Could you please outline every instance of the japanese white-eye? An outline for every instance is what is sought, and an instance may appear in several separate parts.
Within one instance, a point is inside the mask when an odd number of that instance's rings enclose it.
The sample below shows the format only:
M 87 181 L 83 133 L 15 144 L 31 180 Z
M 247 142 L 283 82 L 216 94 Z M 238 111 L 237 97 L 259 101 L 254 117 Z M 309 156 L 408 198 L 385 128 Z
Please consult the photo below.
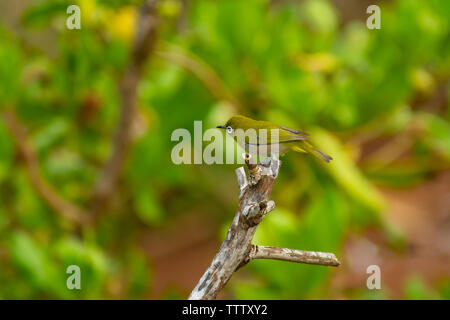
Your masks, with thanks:
M 233 137 L 236 142 L 249 153 L 259 153 L 261 147 L 265 147 L 269 156 L 276 157 L 281 156 L 290 151 L 309 153 L 324 161 L 329 162 L 333 158 L 316 149 L 308 140 L 309 134 L 298 130 L 279 125 L 266 121 L 259 121 L 241 115 L 237 115 L 230 118 L 225 125 L 218 126 L 216 128 L 225 129 L 227 134 Z M 254 134 L 249 134 L 250 131 Z

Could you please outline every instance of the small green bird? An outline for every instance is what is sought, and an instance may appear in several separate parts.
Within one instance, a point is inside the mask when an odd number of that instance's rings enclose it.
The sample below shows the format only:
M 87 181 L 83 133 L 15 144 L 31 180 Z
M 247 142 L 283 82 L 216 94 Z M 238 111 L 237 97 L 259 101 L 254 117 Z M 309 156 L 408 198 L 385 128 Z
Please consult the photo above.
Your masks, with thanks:
M 277 157 L 291 151 L 310 153 L 326 162 L 332 161 L 332 157 L 314 148 L 308 140 L 309 134 L 304 132 L 279 125 L 266 121 L 259 121 L 241 115 L 237 115 L 230 118 L 225 125 L 218 126 L 216 128 L 225 129 L 227 134 L 233 137 L 236 142 L 247 152 L 259 154 L 261 146 L 266 147 L 267 152 L 270 156 Z

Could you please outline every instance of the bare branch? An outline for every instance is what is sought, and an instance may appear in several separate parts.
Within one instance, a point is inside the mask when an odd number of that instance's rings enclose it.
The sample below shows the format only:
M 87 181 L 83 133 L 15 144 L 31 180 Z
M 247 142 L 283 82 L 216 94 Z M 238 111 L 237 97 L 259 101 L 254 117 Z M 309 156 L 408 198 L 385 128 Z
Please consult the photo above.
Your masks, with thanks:
M 85 210 L 70 202 L 61 197 L 57 192 L 42 176 L 39 169 L 38 159 L 30 143 L 23 126 L 17 118 L 13 109 L 6 109 L 3 113 L 3 117 L 6 124 L 9 128 L 11 133 L 20 153 L 23 157 L 30 180 L 33 187 L 36 191 L 45 201 L 51 208 L 62 215 L 68 220 L 77 224 L 83 225 L 89 223 L 90 217 Z
M 280 168 L 280 161 L 270 158 L 262 163 L 255 164 L 249 155 L 244 155 L 249 174 L 249 183 L 246 178 L 242 167 L 236 170 L 239 186 L 241 190 L 238 209 L 226 237 L 211 264 L 207 269 L 194 289 L 189 296 L 189 300 L 214 299 L 230 279 L 234 272 L 254 259 L 274 259 L 294 262 L 334 266 L 338 266 L 339 262 L 333 254 L 327 253 L 285 249 L 272 247 L 256 246 L 251 243 L 257 227 L 267 213 L 275 208 L 275 203 L 269 199 L 272 189 Z
M 261 246 L 253 245 L 251 251 L 249 255 L 250 260 L 259 259 L 270 259 L 286 261 L 309 264 L 328 266 L 334 266 L 336 267 L 340 265 L 340 263 L 337 259 L 333 253 L 318 252 L 312 251 L 307 251 L 283 248 L 274 247 L 270 246 Z
M 275 202 L 268 200 L 279 171 L 280 164 L 279 160 L 269 159 L 263 164 L 255 164 L 249 155 L 245 155 L 244 159 L 248 168 L 250 184 L 243 176 L 243 167 L 236 170 L 239 185 L 241 189 L 238 211 L 228 231 L 227 236 L 209 267 L 203 275 L 188 299 L 214 299 L 229 280 L 235 271 L 253 259 L 272 258 L 296 262 L 311 263 L 326 265 L 335 265 L 339 263 L 333 254 L 319 253 L 286 249 L 266 247 L 255 247 L 251 242 L 257 227 L 265 215 L 275 207 Z
M 116 190 L 119 179 L 125 163 L 131 141 L 131 130 L 136 111 L 137 97 L 137 87 L 141 78 L 142 68 L 145 62 L 154 49 L 156 42 L 159 20 L 157 15 L 156 0 L 147 0 L 141 5 L 139 15 L 137 26 L 137 30 L 134 42 L 132 59 L 120 82 L 119 86 L 121 99 L 121 112 L 115 135 L 113 139 L 113 149 L 110 158 L 105 162 L 93 191 L 92 196 L 91 210 L 94 216 L 97 216 L 101 211 L 107 207 L 109 200 Z

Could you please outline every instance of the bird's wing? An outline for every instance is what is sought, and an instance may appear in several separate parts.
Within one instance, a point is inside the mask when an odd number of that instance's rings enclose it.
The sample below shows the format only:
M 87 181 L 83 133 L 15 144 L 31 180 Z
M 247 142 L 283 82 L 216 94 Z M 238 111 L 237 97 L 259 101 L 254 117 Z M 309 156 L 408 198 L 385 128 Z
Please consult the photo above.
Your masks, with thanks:
M 308 137 L 296 134 L 283 129 L 277 128 L 271 128 L 267 133 L 267 135 L 262 134 L 258 134 L 255 139 L 251 137 L 245 139 L 245 143 L 251 145 L 268 145 L 275 144 L 292 142 L 304 140 L 308 140 Z M 276 133 L 270 130 L 278 130 L 278 138 Z M 273 137 L 271 136 L 273 132 Z
M 251 145 L 270 145 L 275 143 L 276 142 L 267 141 L 264 139 L 256 138 L 258 139 L 258 143 L 246 142 L 246 144 Z M 277 143 L 287 143 L 292 142 L 305 140 L 305 138 L 295 138 L 291 139 L 282 141 L 281 140 Z
M 281 129 L 292 133 L 298 135 L 310 136 L 308 135 L 310 134 L 294 129 L 283 126 L 280 126 Z
M 265 135 L 260 129 L 254 131 L 247 135 L 247 132 L 241 133 L 235 135 L 235 139 L 239 142 L 244 143 L 250 145 L 269 145 L 277 143 L 285 143 L 299 141 L 303 140 L 307 140 L 309 135 L 304 132 L 264 121 L 257 121 L 254 127 L 257 128 L 267 128 L 267 131 Z

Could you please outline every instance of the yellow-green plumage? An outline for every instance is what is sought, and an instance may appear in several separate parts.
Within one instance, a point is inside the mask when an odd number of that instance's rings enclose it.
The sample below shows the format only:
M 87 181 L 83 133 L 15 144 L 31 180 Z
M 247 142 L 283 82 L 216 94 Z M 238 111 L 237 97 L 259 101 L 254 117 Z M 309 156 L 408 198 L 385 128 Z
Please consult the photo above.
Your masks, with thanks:
M 329 156 L 314 148 L 308 140 L 309 134 L 301 131 L 282 126 L 266 121 L 259 121 L 241 115 L 237 115 L 232 117 L 226 122 L 225 126 L 218 126 L 218 128 L 226 129 L 227 133 L 231 135 L 239 143 L 248 151 L 249 146 L 254 146 L 257 148 L 264 146 L 272 147 L 276 145 L 278 150 L 277 154 L 275 156 L 284 154 L 290 151 L 309 153 L 327 162 L 333 159 Z M 242 132 L 246 132 L 250 129 L 253 129 L 256 134 L 252 135 L 242 135 Z M 278 136 L 277 141 L 272 141 L 272 132 L 275 138 Z M 268 134 L 260 134 L 265 131 L 260 129 L 265 129 Z

